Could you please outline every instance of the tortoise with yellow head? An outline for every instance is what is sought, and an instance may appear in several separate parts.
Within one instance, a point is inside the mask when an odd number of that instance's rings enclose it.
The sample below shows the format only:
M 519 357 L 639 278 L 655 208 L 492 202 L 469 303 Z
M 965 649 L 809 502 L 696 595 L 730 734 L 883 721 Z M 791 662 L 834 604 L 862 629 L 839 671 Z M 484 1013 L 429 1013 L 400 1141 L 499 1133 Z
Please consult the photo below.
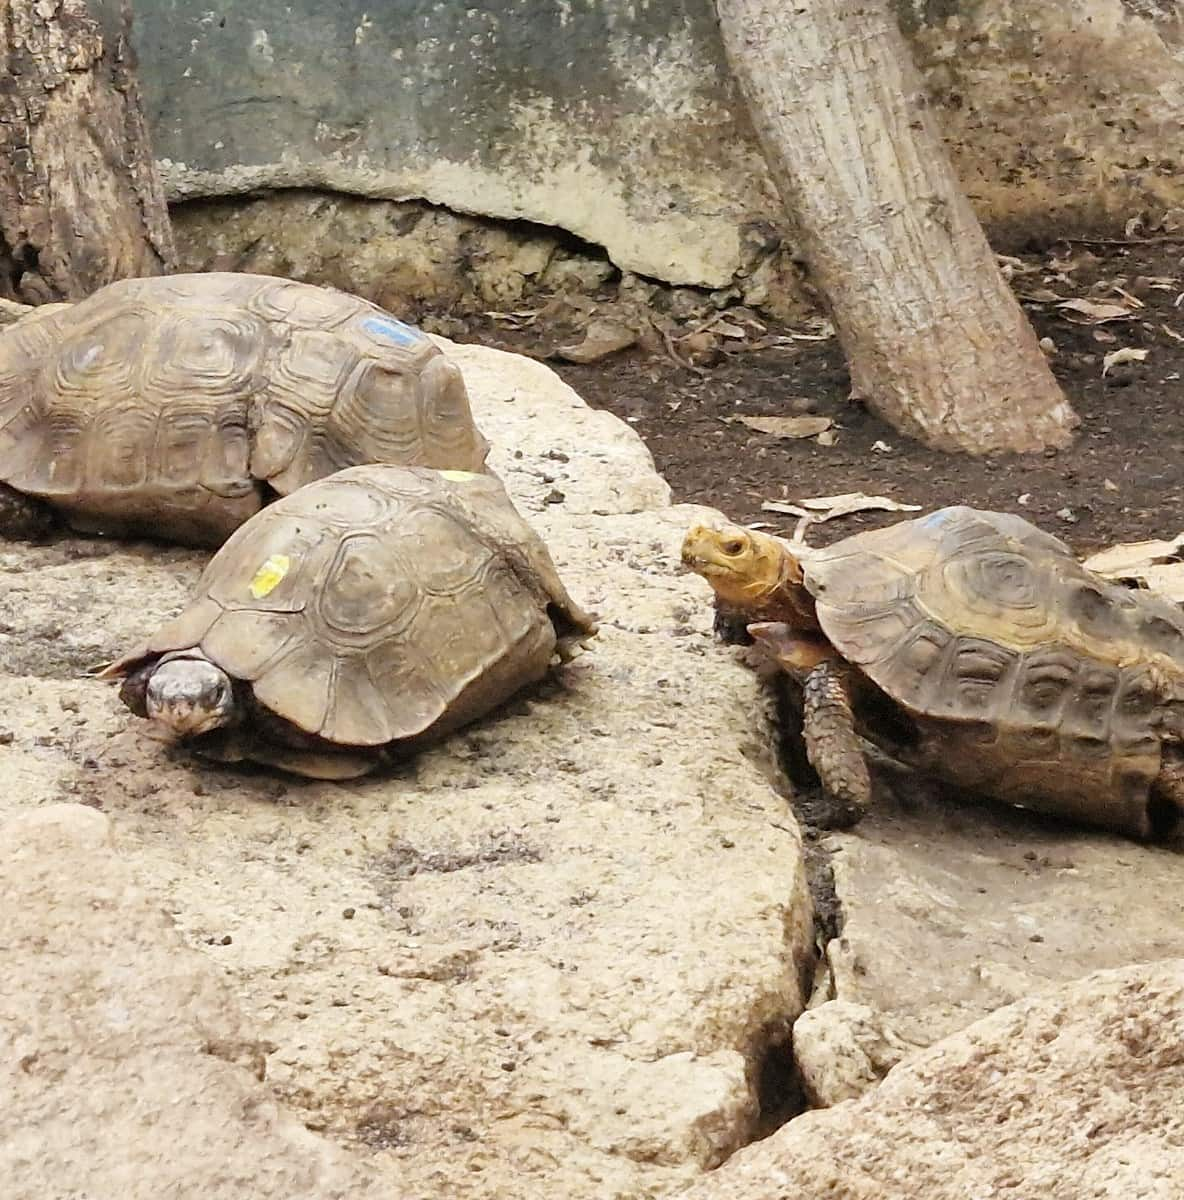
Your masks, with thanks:
M 683 542 L 683 562 L 710 582 L 721 609 L 746 619 L 748 631 L 764 652 L 803 684 L 803 732 L 807 753 L 843 823 L 854 823 L 869 805 L 870 783 L 861 736 L 932 777 L 1006 802 L 1147 838 L 1173 835 L 1184 817 L 1184 612 L 1149 592 L 1129 590 L 1086 571 L 1063 543 L 1017 516 L 956 506 L 879 530 L 863 532 L 819 550 L 736 526 L 692 528 Z
M 347 469 L 298 489 L 247 520 L 212 558 L 185 610 L 101 674 L 122 680 L 121 697 L 130 708 L 211 759 L 262 763 L 318 779 L 358 777 L 488 713 L 520 689 L 542 678 L 556 659 L 569 659 L 596 630 L 596 622 L 569 596 L 541 539 L 516 511 L 499 480 L 489 475 L 412 467 L 370 466 Z

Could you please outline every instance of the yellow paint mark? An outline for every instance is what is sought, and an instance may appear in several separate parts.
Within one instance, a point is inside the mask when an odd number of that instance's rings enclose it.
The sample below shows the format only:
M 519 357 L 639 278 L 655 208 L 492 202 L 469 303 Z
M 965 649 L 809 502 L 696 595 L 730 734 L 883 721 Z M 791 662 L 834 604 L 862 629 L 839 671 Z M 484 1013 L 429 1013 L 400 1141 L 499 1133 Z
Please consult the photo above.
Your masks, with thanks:
M 464 482 L 480 478 L 480 476 L 474 473 L 458 470 L 450 470 L 446 469 L 439 472 L 442 477 L 452 481 Z
M 252 580 L 249 589 L 252 596 L 257 599 L 262 599 L 271 593 L 285 577 L 291 567 L 291 560 L 287 555 L 277 554 L 269 557 L 258 570 Z

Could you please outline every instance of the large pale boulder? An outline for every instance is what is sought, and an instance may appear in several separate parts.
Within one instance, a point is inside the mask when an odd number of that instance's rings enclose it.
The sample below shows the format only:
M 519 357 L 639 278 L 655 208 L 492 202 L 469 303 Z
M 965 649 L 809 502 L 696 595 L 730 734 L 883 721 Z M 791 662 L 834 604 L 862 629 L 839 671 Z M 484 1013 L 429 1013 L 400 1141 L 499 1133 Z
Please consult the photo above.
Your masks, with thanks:
M 478 418 L 495 445 L 493 459 L 523 511 L 543 533 L 573 594 L 602 614 L 602 636 L 551 684 L 395 772 L 343 786 L 207 767 L 152 740 L 105 686 L 81 674 L 180 607 L 205 558 L 189 551 L 79 539 L 0 547 L 0 729 L 1 813 L 34 808 L 55 797 L 78 800 L 107 812 L 137 878 L 231 986 L 250 1037 L 271 1042 L 266 1086 L 304 1122 L 371 1162 L 392 1195 L 635 1197 L 667 1189 L 722 1161 L 757 1130 L 761 1065 L 801 1009 L 812 959 L 811 907 L 803 876 L 800 839 L 780 784 L 770 704 L 751 674 L 712 643 L 706 586 L 676 569 L 681 532 L 706 510 L 674 507 L 645 447 L 627 426 L 589 409 L 547 368 L 512 355 L 444 344 L 465 369 Z
M 894 1069 L 879 1088 L 856 1101 L 801 1116 L 764 1141 L 743 1150 L 719 1171 L 678 1194 L 679 1200 L 962 1200 L 972 1197 L 1038 1197 L 1042 1200 L 1170 1200 L 1179 1195 L 1184 1159 L 1184 959 L 1175 959 L 1098 974 L 1004 1008 Z
M 0 939 L 0 1069 L 4 1099 L 0 1109 L 0 1190 L 7 1200 L 42 1200 L 49 1196 L 84 1196 L 99 1200 L 152 1200 L 165 1195 L 198 1195 L 215 1200 L 286 1200 L 296 1194 L 314 1200 L 365 1200 L 379 1195 L 373 1174 L 325 1139 L 313 1135 L 275 1102 L 263 1079 L 267 1047 L 242 1020 L 231 991 L 217 966 L 183 944 L 155 900 L 136 885 L 133 870 L 111 850 L 109 819 L 89 807 L 52 804 L 0 822 L 0 894 L 4 899 L 4 924 Z
M 1034 817 L 1005 807 L 930 796 L 902 785 L 900 800 L 884 799 L 853 832 L 828 836 L 841 922 L 840 934 L 828 944 L 811 1011 L 795 1025 L 794 1044 L 807 1089 L 815 1103 L 832 1104 L 868 1088 L 905 1055 L 947 1036 L 992 1011 L 1054 983 L 1066 982 L 1100 969 L 1184 954 L 1184 877 L 1178 852 Z

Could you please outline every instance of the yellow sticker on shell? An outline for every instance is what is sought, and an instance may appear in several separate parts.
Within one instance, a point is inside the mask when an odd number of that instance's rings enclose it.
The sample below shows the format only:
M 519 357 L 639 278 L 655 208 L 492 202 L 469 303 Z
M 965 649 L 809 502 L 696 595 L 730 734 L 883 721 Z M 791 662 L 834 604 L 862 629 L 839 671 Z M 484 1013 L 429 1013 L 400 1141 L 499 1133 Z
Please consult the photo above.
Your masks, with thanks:
M 287 555 L 277 554 L 269 557 L 258 569 L 249 586 L 250 593 L 256 599 L 262 599 L 271 593 L 285 577 L 291 567 L 291 560 Z
M 474 473 L 458 470 L 445 469 L 438 472 L 442 477 L 451 481 L 464 482 L 482 477 Z

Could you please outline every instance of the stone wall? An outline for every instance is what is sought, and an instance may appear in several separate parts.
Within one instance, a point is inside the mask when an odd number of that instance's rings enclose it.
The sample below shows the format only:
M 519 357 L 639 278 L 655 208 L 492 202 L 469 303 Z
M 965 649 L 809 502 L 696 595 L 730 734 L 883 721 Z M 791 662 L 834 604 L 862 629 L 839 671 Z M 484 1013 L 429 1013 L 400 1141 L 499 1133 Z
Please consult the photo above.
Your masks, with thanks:
M 723 60 L 711 0 L 556 0 L 493 0 L 477 7 L 453 0 L 291 0 L 207 0 L 201 7 L 170 0 L 138 0 L 137 43 L 157 150 L 172 199 L 241 194 L 263 189 L 310 188 L 398 200 L 420 199 L 462 213 L 529 221 L 565 230 L 605 249 L 616 266 L 669 282 L 721 288 L 765 254 L 783 225 L 779 207 Z M 1067 226 L 1118 227 L 1135 212 L 1184 206 L 1184 178 L 1175 161 L 1184 120 L 1184 4 L 1170 0 L 895 0 L 942 118 L 950 150 L 981 215 L 1004 241 Z

